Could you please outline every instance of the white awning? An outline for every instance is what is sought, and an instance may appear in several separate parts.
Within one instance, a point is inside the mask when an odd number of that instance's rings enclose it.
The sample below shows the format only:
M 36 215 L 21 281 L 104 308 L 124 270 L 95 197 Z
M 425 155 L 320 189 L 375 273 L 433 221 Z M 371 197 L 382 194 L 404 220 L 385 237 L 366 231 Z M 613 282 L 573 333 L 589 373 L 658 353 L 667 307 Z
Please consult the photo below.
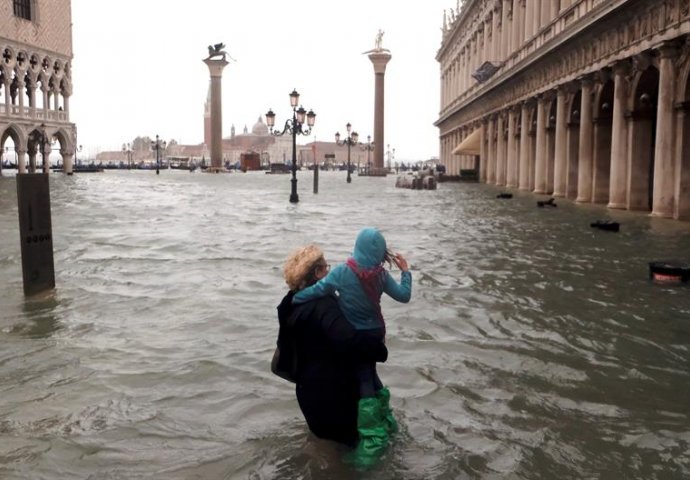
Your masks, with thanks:
M 476 129 L 456 147 L 452 150 L 452 154 L 457 155 L 480 155 L 480 142 L 481 136 L 480 129 Z

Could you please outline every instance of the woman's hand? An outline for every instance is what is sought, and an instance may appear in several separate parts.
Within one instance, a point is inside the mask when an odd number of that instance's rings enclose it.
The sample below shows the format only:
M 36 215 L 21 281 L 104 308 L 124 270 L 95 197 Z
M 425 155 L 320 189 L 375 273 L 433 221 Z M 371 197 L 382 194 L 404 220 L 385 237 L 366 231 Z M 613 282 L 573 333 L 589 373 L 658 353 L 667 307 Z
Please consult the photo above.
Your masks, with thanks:
M 396 253 L 393 257 L 393 260 L 397 267 L 404 272 L 408 271 L 409 269 L 408 264 L 406 260 L 400 253 Z

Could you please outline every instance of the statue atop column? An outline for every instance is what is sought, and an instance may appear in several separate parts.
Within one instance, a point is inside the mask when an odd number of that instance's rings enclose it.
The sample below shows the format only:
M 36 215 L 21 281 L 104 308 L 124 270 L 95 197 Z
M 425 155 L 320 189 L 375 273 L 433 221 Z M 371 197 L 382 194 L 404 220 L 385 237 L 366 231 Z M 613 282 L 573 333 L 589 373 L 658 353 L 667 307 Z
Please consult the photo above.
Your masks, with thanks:
M 382 50 L 382 39 L 385 32 L 380 29 L 379 30 L 376 36 L 375 43 L 375 49 L 378 50 Z
M 223 69 L 229 63 L 226 59 L 227 53 L 223 50 L 225 46 L 222 42 L 208 46 L 208 57 L 202 60 L 208 66 L 211 79 L 210 96 L 210 140 L 211 166 L 206 172 L 218 173 L 224 171 L 223 164 L 222 123 L 221 80 Z
M 235 60 L 226 53 L 223 49 L 225 48 L 225 43 L 219 43 L 208 46 L 208 55 L 207 60 L 212 59 L 216 57 L 221 57 L 222 61 L 226 59 L 226 56 L 234 61 Z
M 388 52 L 390 51 L 382 47 L 382 39 L 385 32 L 383 30 L 379 29 L 376 35 L 375 40 L 375 45 L 374 49 L 363 52 L 363 54 L 376 53 Z

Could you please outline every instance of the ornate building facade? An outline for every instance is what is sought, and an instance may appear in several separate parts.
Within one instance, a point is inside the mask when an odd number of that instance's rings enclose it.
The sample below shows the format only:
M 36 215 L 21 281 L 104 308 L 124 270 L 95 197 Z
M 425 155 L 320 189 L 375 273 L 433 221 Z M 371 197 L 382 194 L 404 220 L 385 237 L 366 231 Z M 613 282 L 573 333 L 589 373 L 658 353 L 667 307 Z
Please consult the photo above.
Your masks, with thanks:
M 656 216 L 690 220 L 690 0 L 466 0 L 444 20 L 442 44 L 437 56 L 441 69 L 441 106 L 439 120 L 441 160 L 455 176 L 465 169 L 476 169 L 482 182 L 590 203 L 606 204 L 610 208 L 647 211 Z
M 43 172 L 49 172 L 49 162 L 41 160 L 44 154 L 47 160 L 53 144 L 58 145 L 66 173 L 71 173 L 76 143 L 76 126 L 70 122 L 69 100 L 72 94 L 71 62 L 73 57 L 71 6 L 70 0 L 0 0 L 0 127 L 0 147 L 6 158 L 10 153 L 6 144 L 9 137 L 14 145 L 14 157 L 20 173 L 36 171 L 38 161 L 42 162 Z

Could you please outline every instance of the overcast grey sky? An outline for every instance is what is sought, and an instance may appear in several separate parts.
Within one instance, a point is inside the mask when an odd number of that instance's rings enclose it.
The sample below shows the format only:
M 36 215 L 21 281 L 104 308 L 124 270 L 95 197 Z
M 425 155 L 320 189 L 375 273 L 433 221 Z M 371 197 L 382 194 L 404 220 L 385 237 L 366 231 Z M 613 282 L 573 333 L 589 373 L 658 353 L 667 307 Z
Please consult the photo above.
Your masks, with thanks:
M 424 2 L 404 2 L 397 0 L 352 0 L 348 2 L 267 0 L 227 1 L 199 0 L 187 2 L 156 0 L 72 0 L 74 61 L 73 65 L 74 94 L 70 101 L 71 118 L 78 126 L 78 140 L 87 154 L 116 148 L 142 134 L 188 144 L 203 142 L 203 110 L 209 83 L 208 67 L 201 61 L 208 55 L 207 45 L 224 42 L 228 53 L 234 60 L 225 68 L 222 82 L 223 134 L 228 137 L 232 123 L 240 133 L 246 124 L 249 129 L 270 107 L 276 114 L 276 124 L 281 126 L 291 113 L 288 94 L 295 88 L 301 95 L 301 104 L 317 113 L 315 129 L 310 137 L 299 137 L 299 144 L 315 139 L 332 141 L 336 130 L 343 134 L 348 121 L 363 139 L 373 134 L 374 76 L 372 64 L 363 52 L 374 48 L 377 30 L 384 30 L 382 46 L 392 53 L 385 80 L 385 143 L 396 149 L 396 161 L 423 160 L 438 155 L 438 130 L 433 125 L 439 110 L 439 65 L 434 58 L 440 46 L 443 10 L 456 6 L 455 0 L 428 0 Z

